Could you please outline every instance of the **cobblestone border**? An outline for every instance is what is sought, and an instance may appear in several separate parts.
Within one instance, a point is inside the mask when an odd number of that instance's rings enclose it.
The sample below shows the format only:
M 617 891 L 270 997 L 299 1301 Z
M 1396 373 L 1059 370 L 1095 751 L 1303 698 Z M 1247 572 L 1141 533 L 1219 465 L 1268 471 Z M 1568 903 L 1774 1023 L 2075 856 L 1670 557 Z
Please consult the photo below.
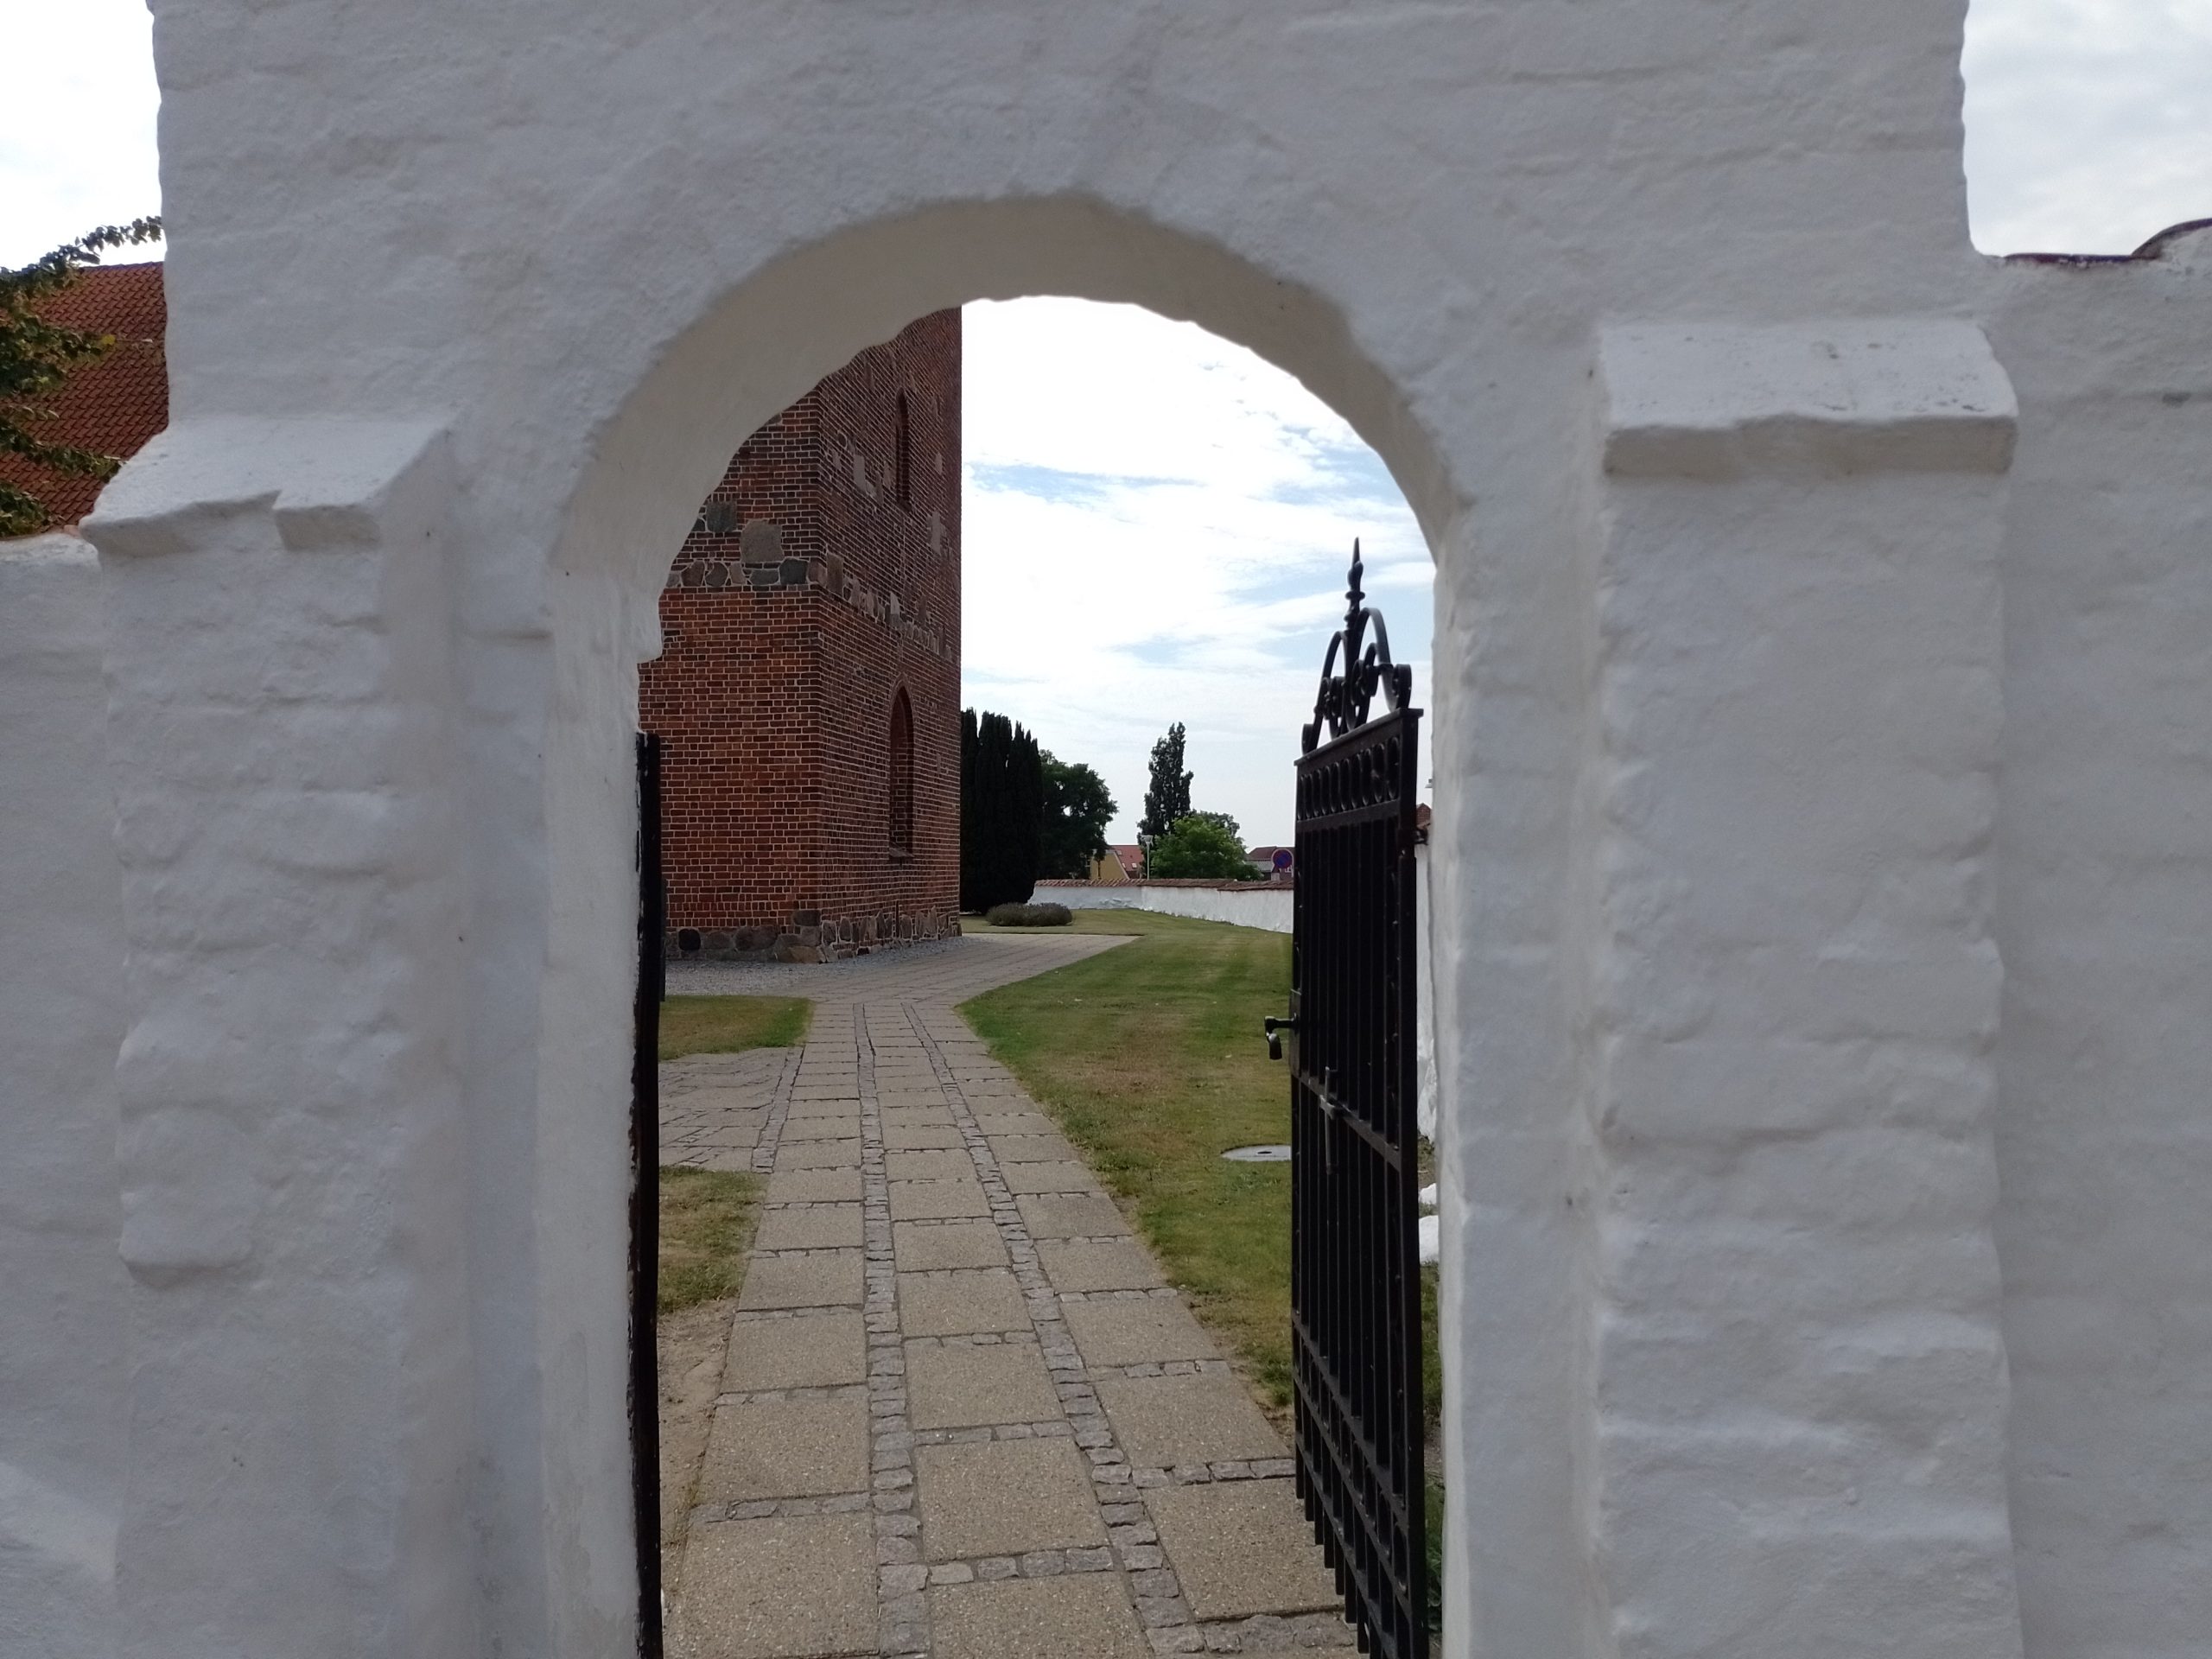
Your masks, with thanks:
M 768 1112 L 753 1153 L 752 1169 L 765 1179 L 771 1178 L 797 1080 L 804 1062 L 804 1045 L 789 1049 L 774 1088 Z
M 1135 1486 L 1135 1474 L 1114 1434 L 1061 1311 L 1060 1300 L 1042 1268 L 1037 1249 L 977 1118 L 967 1091 L 914 1002 L 902 1001 L 899 1008 L 928 1057 L 975 1165 L 1023 1294 L 1035 1335 L 1075 1440 L 1090 1465 L 1094 1493 L 1108 1529 L 1109 1547 L 1127 1574 L 1138 1617 L 1155 1652 L 1200 1652 L 1205 1645 Z M 1064 1561 L 1071 1552 L 1037 1552 L 1040 1562 L 1055 1554 Z M 982 1093 L 977 1098 L 1007 1098 L 1014 1091 Z M 1024 1112 L 1036 1111 L 1025 1097 Z
M 906 1381 L 896 1302 L 896 1273 L 882 1119 L 867 1004 L 855 1003 L 851 1014 L 861 1109 L 865 1300 L 871 1433 L 870 1478 L 878 1582 L 878 1654 L 904 1658 L 928 1654 L 931 1644 L 924 1592 L 928 1570 L 921 1562 Z

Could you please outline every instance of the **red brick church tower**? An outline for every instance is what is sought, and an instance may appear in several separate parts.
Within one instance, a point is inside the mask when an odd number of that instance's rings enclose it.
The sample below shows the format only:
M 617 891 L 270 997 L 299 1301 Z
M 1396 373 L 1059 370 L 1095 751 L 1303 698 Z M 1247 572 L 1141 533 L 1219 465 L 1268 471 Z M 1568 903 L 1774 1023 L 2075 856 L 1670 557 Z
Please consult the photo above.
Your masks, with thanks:
M 960 733 L 961 317 L 952 309 L 922 318 L 888 343 L 868 349 L 745 441 L 688 536 L 661 598 L 664 653 L 641 671 L 641 724 L 663 740 L 663 843 L 671 957 L 817 959 L 957 931 Z

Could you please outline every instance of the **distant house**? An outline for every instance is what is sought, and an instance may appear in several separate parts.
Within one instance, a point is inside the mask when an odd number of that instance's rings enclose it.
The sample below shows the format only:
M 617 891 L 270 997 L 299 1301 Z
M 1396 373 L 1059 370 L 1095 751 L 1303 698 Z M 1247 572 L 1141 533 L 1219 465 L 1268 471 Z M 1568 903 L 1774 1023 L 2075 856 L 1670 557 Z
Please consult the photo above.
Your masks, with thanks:
M 1092 859 L 1088 878 L 1092 883 L 1099 885 L 1128 885 L 1132 879 L 1117 856 L 1111 850 Z
M 1141 880 L 1144 873 L 1144 856 L 1141 846 L 1136 843 L 1116 843 L 1110 847 L 1109 851 L 1118 862 L 1127 880 Z
M 115 346 L 104 358 L 73 371 L 54 394 L 43 401 L 52 416 L 24 423 L 33 435 L 126 461 L 167 427 L 168 391 L 164 352 L 166 315 L 161 263 L 84 268 L 68 286 L 37 305 L 38 315 L 50 323 L 114 338 Z M 45 506 L 55 528 L 73 526 L 90 513 L 105 480 L 51 472 L 10 454 L 0 453 L 0 478 L 29 491 Z

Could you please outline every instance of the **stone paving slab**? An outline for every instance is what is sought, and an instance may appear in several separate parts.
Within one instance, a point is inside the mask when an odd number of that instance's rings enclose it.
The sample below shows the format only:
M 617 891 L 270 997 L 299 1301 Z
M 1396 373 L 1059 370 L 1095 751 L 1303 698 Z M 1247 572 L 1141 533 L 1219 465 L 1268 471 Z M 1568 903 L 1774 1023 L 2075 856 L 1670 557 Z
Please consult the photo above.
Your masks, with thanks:
M 755 1255 L 749 1262 L 739 1306 L 741 1310 L 818 1307 L 861 1303 L 862 1297 L 862 1255 L 859 1250 L 833 1249 L 790 1255 Z
M 1046 1238 L 1038 1243 L 1039 1261 L 1054 1289 L 1064 1294 L 1152 1288 L 1163 1283 L 1160 1272 L 1148 1251 L 1134 1239 L 1060 1239 Z
M 933 1588 L 928 1593 L 929 1615 L 935 1634 L 935 1659 L 1148 1659 L 1153 1650 L 1141 1630 L 1118 1574 L 1084 1573 L 1033 1580 L 1015 1579 Z
M 804 1207 L 782 1205 L 766 1211 L 755 1237 L 753 1249 L 763 1251 L 843 1248 L 860 1249 L 863 1243 L 862 1208 L 858 1203 Z
M 779 1133 L 781 1143 L 846 1140 L 852 1140 L 856 1145 L 861 1134 L 861 1121 L 857 1112 L 802 1117 L 794 1116 L 787 1119 Z
M 856 1138 L 849 1140 L 785 1141 L 776 1156 L 776 1171 L 859 1166 L 861 1141 Z
M 878 1599 L 871 1517 L 856 1513 L 742 1520 L 694 1527 L 685 1550 L 674 1624 L 677 1652 L 689 1659 L 794 1659 L 877 1653 Z
M 739 1316 L 732 1329 L 721 1387 L 731 1393 L 860 1384 L 867 1376 L 867 1342 L 861 1314 L 855 1310 L 840 1310 L 768 1318 Z
M 958 1180 L 901 1181 L 889 1183 L 889 1214 L 894 1221 L 986 1217 L 991 1212 L 982 1185 L 972 1178 Z
M 900 1271 L 1005 1266 L 1009 1259 L 996 1225 L 988 1221 L 968 1220 L 934 1224 L 899 1223 L 893 1226 L 896 1265 Z
M 1244 1618 L 1254 1614 L 1326 1611 L 1340 1605 L 1333 1580 L 1289 1480 L 1247 1480 L 1154 1488 L 1145 1494 L 1146 1503 L 1193 1616 L 1202 1619 Z
M 1024 1109 L 1001 1112 L 980 1111 L 976 1114 L 976 1123 L 987 1136 L 1043 1135 L 1055 1132 L 1050 1120 L 1034 1110 Z
M 1088 1467 L 1071 1440 L 1027 1440 L 918 1446 L 914 1454 L 925 1553 L 934 1561 L 1008 1554 L 1105 1544 L 1109 1536 L 1092 1492 Z
M 883 1140 L 889 1151 L 964 1148 L 965 1141 L 957 1128 L 949 1122 L 945 1123 L 886 1128 Z
M 1030 1331 L 1029 1310 L 1014 1275 L 1004 1268 L 989 1268 L 941 1274 L 903 1273 L 898 1275 L 898 1306 L 900 1331 L 907 1336 L 939 1336 Z
M 832 1201 L 859 1201 L 862 1194 L 859 1169 L 817 1169 L 779 1171 L 770 1181 L 765 1203 L 772 1206 L 783 1204 Z
M 998 1135 L 988 1138 L 993 1153 L 1001 1164 L 1068 1161 L 1078 1160 L 1078 1155 L 1068 1141 L 1058 1135 Z
M 886 1175 L 890 1181 L 958 1179 L 971 1179 L 975 1173 L 975 1162 L 963 1147 L 958 1149 L 887 1151 L 886 1156 Z
M 1113 1201 L 1103 1195 L 1025 1196 L 1019 1200 L 1019 1211 L 1029 1233 L 1036 1238 L 1070 1237 L 1089 1238 L 1128 1234 L 1129 1227 Z
M 931 1347 L 908 1344 L 906 1360 L 912 1424 L 916 1430 L 1039 1422 L 1059 1418 L 1060 1404 L 1039 1349 L 1032 1344 L 962 1344 Z
M 1215 1373 L 1097 1378 L 1095 1389 L 1132 1467 L 1157 1468 L 1285 1458 L 1288 1452 L 1237 1377 Z
M 1004 1173 L 1008 1190 L 1017 1194 L 1096 1192 L 1100 1190 L 1098 1180 L 1085 1164 L 1070 1161 L 1007 1164 Z
M 868 1421 L 866 1393 L 856 1388 L 842 1394 L 722 1402 L 717 1408 L 700 1476 L 699 1501 L 709 1503 L 865 1491 L 869 1486 Z
M 1177 1297 L 1153 1295 L 1133 1300 L 1111 1300 L 1068 1305 L 1063 1313 L 1085 1363 L 1093 1368 L 1218 1357 L 1215 1345 Z

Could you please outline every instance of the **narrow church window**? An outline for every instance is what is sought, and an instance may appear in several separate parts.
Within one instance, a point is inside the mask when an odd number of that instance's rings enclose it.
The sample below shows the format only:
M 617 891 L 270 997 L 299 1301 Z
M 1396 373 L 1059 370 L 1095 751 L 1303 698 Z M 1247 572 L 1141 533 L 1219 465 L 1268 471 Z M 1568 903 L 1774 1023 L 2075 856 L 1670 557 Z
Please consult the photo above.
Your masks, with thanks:
M 895 417 L 894 453 L 895 497 L 901 508 L 911 508 L 911 426 L 909 398 L 903 391 L 898 395 Z
M 913 738 L 910 701 L 902 687 L 895 692 L 892 705 L 889 739 L 889 845 L 895 853 L 912 854 L 914 838 Z

